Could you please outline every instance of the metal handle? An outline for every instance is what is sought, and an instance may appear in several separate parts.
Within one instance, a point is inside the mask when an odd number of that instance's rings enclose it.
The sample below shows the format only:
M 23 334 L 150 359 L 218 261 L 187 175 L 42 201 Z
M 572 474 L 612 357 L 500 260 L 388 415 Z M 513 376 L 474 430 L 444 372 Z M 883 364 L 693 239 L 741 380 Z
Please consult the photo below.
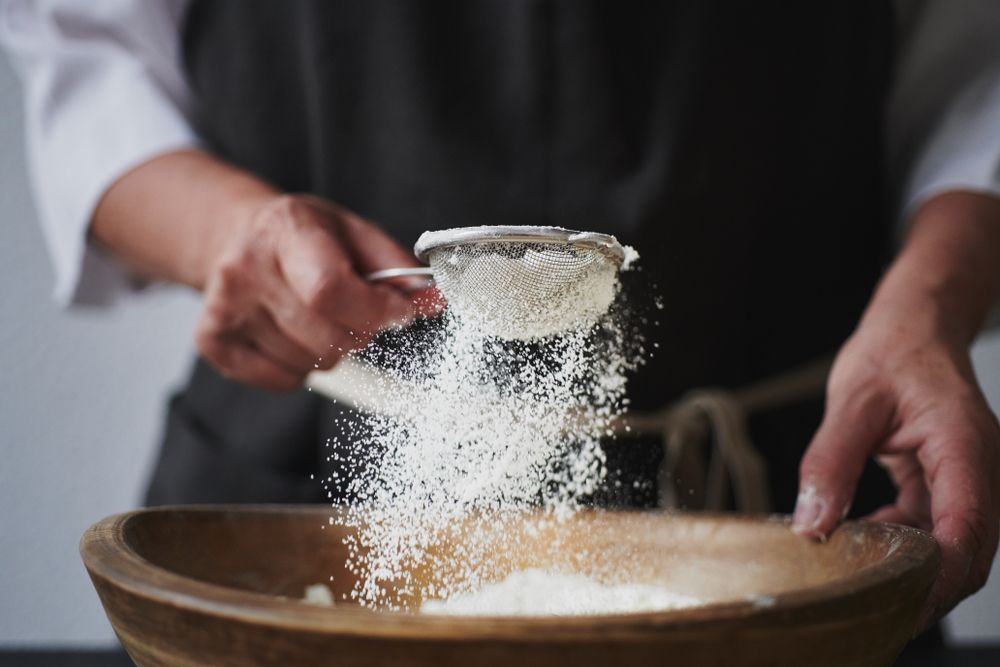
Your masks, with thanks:
M 398 267 L 380 270 L 366 275 L 364 278 L 370 282 L 376 282 L 398 278 L 426 278 L 426 286 L 434 286 L 434 281 L 433 270 L 429 267 Z

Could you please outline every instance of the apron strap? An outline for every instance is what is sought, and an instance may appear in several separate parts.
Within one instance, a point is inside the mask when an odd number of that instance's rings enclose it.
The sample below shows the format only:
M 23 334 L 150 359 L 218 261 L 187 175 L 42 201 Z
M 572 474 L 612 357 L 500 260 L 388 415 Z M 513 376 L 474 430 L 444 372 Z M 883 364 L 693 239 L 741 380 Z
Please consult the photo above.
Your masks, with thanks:
M 730 489 L 737 511 L 759 513 L 768 512 L 771 507 L 766 463 L 750 440 L 747 420 L 750 415 L 822 397 L 832 361 L 824 358 L 768 378 L 738 390 L 706 389 L 692 391 L 677 402 L 653 413 L 631 413 L 624 415 L 615 428 L 618 435 L 659 436 L 663 444 L 663 457 L 658 477 L 659 503 L 661 507 L 675 509 L 681 507 L 720 511 L 725 510 Z

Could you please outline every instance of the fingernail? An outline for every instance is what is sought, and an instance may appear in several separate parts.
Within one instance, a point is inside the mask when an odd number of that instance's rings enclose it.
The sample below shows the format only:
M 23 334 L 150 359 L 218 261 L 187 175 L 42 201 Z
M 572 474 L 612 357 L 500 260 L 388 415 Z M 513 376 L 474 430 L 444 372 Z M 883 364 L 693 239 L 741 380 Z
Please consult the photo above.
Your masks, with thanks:
M 792 530 L 798 534 L 813 537 L 818 537 L 817 530 L 826 502 L 818 496 L 814 487 L 810 486 L 804 488 L 800 493 L 797 499 L 793 520 Z

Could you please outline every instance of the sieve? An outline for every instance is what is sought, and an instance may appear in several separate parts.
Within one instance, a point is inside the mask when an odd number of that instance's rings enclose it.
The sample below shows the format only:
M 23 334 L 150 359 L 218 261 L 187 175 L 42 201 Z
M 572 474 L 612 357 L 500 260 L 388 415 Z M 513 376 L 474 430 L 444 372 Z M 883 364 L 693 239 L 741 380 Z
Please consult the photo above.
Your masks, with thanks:
M 479 326 L 484 333 L 508 339 L 527 339 L 547 336 L 596 322 L 609 308 L 617 291 L 617 276 L 625 257 L 624 249 L 612 235 L 540 226 L 479 226 L 424 232 L 414 246 L 415 257 L 430 266 L 415 268 L 392 268 L 366 275 L 370 281 L 415 277 L 429 278 L 444 296 L 453 312 L 463 319 Z

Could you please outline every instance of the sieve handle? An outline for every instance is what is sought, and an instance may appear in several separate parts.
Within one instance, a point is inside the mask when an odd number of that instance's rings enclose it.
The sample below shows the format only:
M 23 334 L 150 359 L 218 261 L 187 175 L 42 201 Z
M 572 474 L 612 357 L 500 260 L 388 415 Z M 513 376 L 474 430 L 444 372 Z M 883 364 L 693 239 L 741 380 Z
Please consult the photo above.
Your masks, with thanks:
M 434 286 L 434 281 L 433 270 L 429 267 L 398 267 L 380 270 L 366 275 L 365 279 L 370 282 L 376 282 L 398 278 L 411 278 L 415 277 L 426 278 L 427 286 Z

